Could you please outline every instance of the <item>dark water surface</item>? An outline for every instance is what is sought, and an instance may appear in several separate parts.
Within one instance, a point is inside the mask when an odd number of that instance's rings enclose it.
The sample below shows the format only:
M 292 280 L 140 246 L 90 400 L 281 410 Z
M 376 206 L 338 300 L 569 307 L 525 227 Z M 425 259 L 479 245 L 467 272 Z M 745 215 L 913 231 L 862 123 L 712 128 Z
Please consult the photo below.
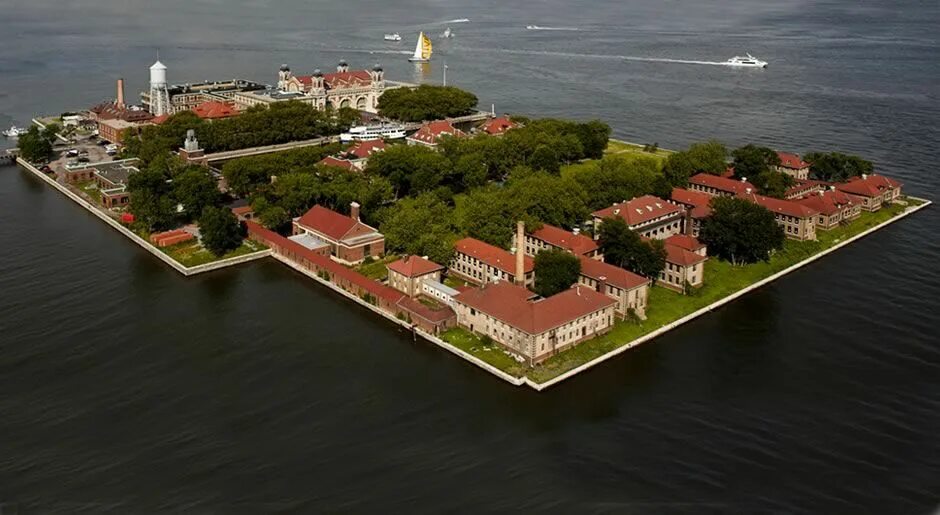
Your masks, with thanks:
M 705 513 L 930 513 L 940 498 L 940 353 L 937 334 L 940 288 L 937 209 L 930 208 L 735 303 L 543 394 L 509 386 L 377 319 L 276 263 L 267 261 L 186 280 L 25 172 L 8 166 L 0 170 L 0 499 L 1 512 L 258 513 L 285 511 Z M 623 138 L 675 148 L 714 136 L 732 145 L 755 142 L 795 151 L 838 149 L 863 154 L 915 195 L 938 196 L 940 5 L 935 1 L 716 2 L 676 1 L 509 2 L 403 1 L 390 2 L 0 0 L 0 125 L 23 124 L 36 112 L 55 113 L 111 97 L 113 78 L 124 76 L 130 92 L 143 87 L 157 48 L 175 81 L 238 76 L 272 82 L 282 61 L 302 73 L 346 58 L 356 67 L 382 62 L 390 78 L 437 80 L 446 57 L 449 82 L 475 91 L 498 111 L 603 119 Z M 458 38 L 437 44 L 439 59 L 423 70 L 403 60 L 419 28 L 436 34 L 457 17 L 473 22 L 451 25 Z M 721 61 L 746 50 L 772 63 L 766 71 L 624 59 L 620 56 Z M 526 24 L 580 28 L 576 31 L 525 31 Z M 399 31 L 406 40 L 397 45 L 380 40 L 387 31 Z

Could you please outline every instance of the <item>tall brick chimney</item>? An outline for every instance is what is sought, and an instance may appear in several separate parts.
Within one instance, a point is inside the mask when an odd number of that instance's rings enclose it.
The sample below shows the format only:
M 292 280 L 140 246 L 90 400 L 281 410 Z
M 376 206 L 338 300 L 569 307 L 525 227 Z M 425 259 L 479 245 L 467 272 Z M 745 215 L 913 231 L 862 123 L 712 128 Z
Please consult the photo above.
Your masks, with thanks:
M 122 77 L 117 80 L 117 89 L 116 106 L 121 109 L 125 108 L 125 103 L 124 80 Z
M 350 217 L 358 221 L 359 221 L 359 218 L 360 204 L 354 201 L 350 203 Z
M 525 244 L 525 228 L 524 221 L 517 221 L 516 236 L 515 271 L 515 275 L 516 283 L 523 286 L 525 285 L 525 272 L 524 268 Z

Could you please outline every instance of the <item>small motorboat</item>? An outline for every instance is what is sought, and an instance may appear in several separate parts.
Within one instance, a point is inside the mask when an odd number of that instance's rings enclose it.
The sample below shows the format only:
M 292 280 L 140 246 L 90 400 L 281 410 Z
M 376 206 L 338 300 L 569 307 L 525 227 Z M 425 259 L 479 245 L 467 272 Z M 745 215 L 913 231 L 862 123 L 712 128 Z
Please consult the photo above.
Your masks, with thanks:
M 389 41 L 401 41 L 402 39 L 399 33 L 393 33 L 391 34 L 385 34 L 384 36 L 384 40 Z

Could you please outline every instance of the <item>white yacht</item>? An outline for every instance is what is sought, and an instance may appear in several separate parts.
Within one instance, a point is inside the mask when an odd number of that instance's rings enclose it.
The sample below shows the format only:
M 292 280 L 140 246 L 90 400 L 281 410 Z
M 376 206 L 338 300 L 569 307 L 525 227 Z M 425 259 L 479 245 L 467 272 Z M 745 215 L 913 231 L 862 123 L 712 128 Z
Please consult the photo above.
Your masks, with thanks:
M 25 135 L 29 130 L 24 128 L 19 128 L 14 125 L 12 125 L 8 130 L 2 131 L 2 135 L 8 138 L 17 138 L 20 136 Z
M 341 142 L 363 141 L 377 139 L 404 139 L 406 135 L 404 126 L 396 124 L 382 124 L 380 125 L 373 125 L 352 127 L 349 131 L 340 135 Z
M 746 57 L 736 56 L 726 61 L 726 65 L 737 67 L 750 67 L 767 68 L 768 63 L 760 60 L 747 53 Z
M 441 37 L 447 39 L 455 37 L 450 27 L 447 27 L 443 33 L 442 32 Z
M 391 33 L 393 34 L 385 34 L 384 36 L 384 40 L 389 41 L 401 41 L 402 38 L 401 38 L 400 34 L 396 33 Z

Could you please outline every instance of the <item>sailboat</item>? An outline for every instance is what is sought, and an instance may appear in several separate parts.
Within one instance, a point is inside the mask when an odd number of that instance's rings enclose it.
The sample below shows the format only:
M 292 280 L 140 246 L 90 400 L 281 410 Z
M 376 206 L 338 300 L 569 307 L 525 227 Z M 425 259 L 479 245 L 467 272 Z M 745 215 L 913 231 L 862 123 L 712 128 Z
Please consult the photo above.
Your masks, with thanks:
M 409 62 L 429 62 L 432 52 L 432 44 L 430 39 L 422 31 L 419 35 L 413 56 L 409 57 Z

